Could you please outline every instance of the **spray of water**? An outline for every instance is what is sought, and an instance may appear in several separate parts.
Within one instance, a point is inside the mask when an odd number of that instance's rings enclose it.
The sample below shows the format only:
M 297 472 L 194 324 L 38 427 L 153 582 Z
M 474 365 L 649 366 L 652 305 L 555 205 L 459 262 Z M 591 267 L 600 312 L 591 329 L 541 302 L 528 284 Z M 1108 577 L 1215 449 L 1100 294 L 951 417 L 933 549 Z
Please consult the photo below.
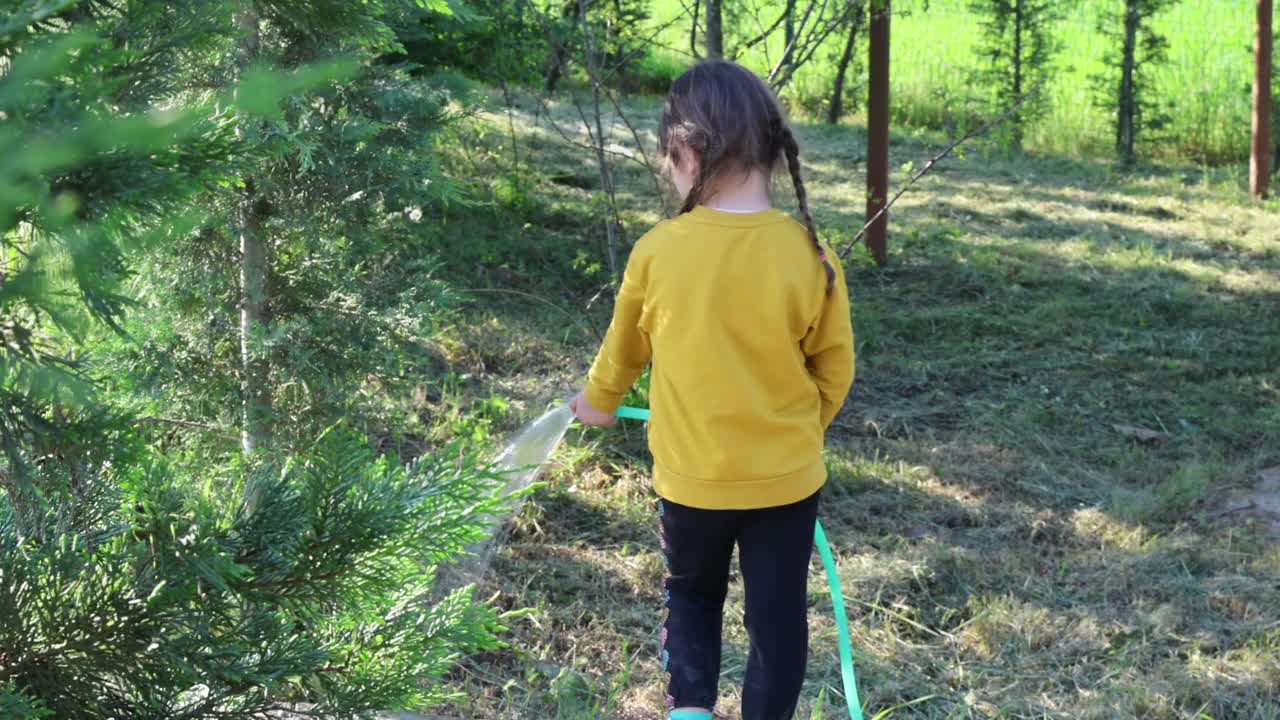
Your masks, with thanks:
M 572 413 L 567 405 L 562 405 L 548 411 L 521 430 L 499 456 L 496 462 L 500 469 L 514 472 L 507 487 L 507 492 L 514 492 L 524 488 L 535 479 L 542 465 L 563 437 L 573 419 Z
M 537 479 L 546 461 L 562 439 L 573 419 L 573 414 L 567 405 L 561 405 L 546 412 L 520 430 L 498 456 L 494 463 L 496 469 L 508 479 L 503 490 L 504 495 L 512 495 L 525 489 Z M 487 518 L 490 524 L 490 537 L 467 548 L 468 557 L 448 570 L 445 582 L 449 588 L 479 582 L 487 570 L 501 542 L 507 516 Z M 515 515 L 523 498 L 515 498 L 509 506 L 509 515 Z

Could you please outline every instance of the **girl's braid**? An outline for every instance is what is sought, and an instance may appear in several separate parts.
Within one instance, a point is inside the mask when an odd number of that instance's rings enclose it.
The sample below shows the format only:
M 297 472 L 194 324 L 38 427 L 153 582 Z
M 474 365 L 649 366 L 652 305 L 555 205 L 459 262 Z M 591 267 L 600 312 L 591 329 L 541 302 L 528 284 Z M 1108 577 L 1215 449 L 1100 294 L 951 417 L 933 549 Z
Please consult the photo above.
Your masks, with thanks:
M 790 128 L 784 124 L 780 124 L 777 130 L 778 141 L 785 155 L 796 194 L 797 203 L 812 242 L 825 271 L 826 277 L 826 293 L 830 296 L 835 280 L 835 270 L 826 257 L 825 250 L 820 243 L 807 201 L 807 194 L 801 174 L 798 144 Z
M 700 204 L 713 176 L 713 169 L 719 164 L 723 149 L 712 134 L 704 129 L 692 128 L 685 131 L 685 144 L 697 153 L 698 163 L 697 175 L 686 197 L 680 214 L 690 212 Z

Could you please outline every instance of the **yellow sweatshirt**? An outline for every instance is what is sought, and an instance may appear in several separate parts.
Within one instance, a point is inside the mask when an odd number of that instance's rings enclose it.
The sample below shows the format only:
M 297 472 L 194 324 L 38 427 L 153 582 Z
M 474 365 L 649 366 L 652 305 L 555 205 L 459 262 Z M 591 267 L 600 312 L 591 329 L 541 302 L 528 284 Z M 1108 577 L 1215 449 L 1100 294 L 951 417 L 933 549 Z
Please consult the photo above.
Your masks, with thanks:
M 585 397 L 598 410 L 613 413 L 631 385 L 651 360 L 649 445 L 654 459 L 654 486 L 659 495 L 677 503 L 705 509 L 747 509 L 777 506 L 803 500 L 821 487 L 827 476 L 821 455 L 825 431 L 847 395 L 854 376 L 854 352 L 847 287 L 835 253 L 825 250 L 837 273 L 831 296 L 825 294 L 825 273 L 804 227 L 778 208 L 746 214 L 699 208 L 659 224 L 637 242 L 629 259 L 608 333 L 589 374 Z

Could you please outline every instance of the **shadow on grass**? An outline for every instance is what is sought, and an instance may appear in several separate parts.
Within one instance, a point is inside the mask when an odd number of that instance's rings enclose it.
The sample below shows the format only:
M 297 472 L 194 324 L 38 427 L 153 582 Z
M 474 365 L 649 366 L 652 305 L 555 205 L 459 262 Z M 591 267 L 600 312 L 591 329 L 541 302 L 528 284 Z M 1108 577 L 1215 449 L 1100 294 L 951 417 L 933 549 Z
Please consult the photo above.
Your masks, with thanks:
M 1207 712 L 1212 717 L 1266 718 L 1280 689 L 1272 672 L 1280 639 L 1275 631 L 1274 586 L 1280 574 L 1265 562 L 1257 536 L 1243 531 L 1224 539 L 1183 528 L 1162 537 L 1085 506 L 1070 512 L 1034 511 L 996 487 L 976 485 L 952 475 L 954 450 L 925 457 L 909 443 L 873 443 L 849 449 L 853 457 L 877 457 L 835 466 L 822 517 L 840 557 L 860 659 L 863 696 L 873 711 L 930 694 L 937 698 L 908 717 L 951 717 L 976 703 L 984 717 L 1185 717 L 1188 712 Z M 819 653 L 810 674 L 819 684 L 838 687 L 838 670 Z M 1018 471 L 1028 460 L 1006 452 L 994 471 Z M 823 603 L 815 618 L 824 618 L 828 607 Z
M 1280 266 L 1270 254 L 1252 268 L 1262 280 L 1254 286 L 1224 286 L 1221 276 L 1208 279 L 1163 255 L 1135 252 L 1120 263 L 1097 262 L 1102 247 L 1080 255 L 1062 253 L 1054 240 L 1012 232 L 1000 243 L 987 244 L 945 228 L 900 232 L 890 266 L 880 270 L 855 261 L 849 273 L 859 347 L 859 379 L 829 443 L 851 466 L 835 474 L 824 510 L 832 538 L 846 554 L 846 588 L 864 633 L 866 697 L 879 709 L 935 692 L 934 707 L 916 706 L 911 717 L 999 716 L 1072 717 L 1275 717 L 1280 689 L 1280 642 L 1274 591 L 1280 581 L 1280 558 L 1258 526 L 1227 525 L 1215 511 L 1228 491 L 1249 486 L 1257 469 L 1280 462 Z M 1151 427 L 1159 437 L 1145 442 L 1116 429 L 1116 425 Z M 1008 222 L 974 215 L 976 222 Z

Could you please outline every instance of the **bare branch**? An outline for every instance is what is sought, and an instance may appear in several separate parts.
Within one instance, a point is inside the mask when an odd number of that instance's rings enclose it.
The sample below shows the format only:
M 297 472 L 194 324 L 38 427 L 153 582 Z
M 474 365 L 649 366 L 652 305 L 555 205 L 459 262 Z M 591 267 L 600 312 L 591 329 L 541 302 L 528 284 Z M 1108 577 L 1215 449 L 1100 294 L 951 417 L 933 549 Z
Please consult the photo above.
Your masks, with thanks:
M 678 16 L 655 28 L 651 35 L 642 42 L 638 42 L 636 48 L 624 55 L 615 63 L 607 68 L 607 71 L 600 75 L 600 82 L 604 83 L 638 57 L 649 51 L 652 47 L 657 46 L 687 55 L 695 60 L 700 59 L 699 55 L 686 53 L 682 50 L 677 50 L 668 46 L 661 45 L 656 41 L 660 35 L 680 20 Z
M 578 148 L 595 152 L 594 137 L 588 127 L 588 135 L 592 137 L 593 142 L 589 143 L 571 137 L 565 129 L 558 124 L 552 115 L 552 111 L 543 98 L 538 98 L 539 106 L 543 112 L 538 113 L 537 117 L 546 119 L 546 121 L 566 143 Z M 644 161 L 631 154 L 617 150 L 610 149 L 606 147 L 604 151 L 608 155 L 625 159 L 638 164 L 645 165 Z
M 798 69 L 810 61 L 816 52 L 833 32 L 846 24 L 855 20 L 862 6 L 848 1 L 843 11 L 823 23 L 822 19 L 827 4 L 825 1 L 808 36 L 803 35 L 804 28 L 808 23 L 810 12 L 806 13 L 793 39 L 792 44 L 788 46 L 779 62 L 769 74 L 768 79 L 775 91 L 779 91 L 788 84 Z M 812 12 L 813 5 L 809 5 Z
M 691 19 L 690 44 L 690 54 L 694 57 L 700 57 L 697 48 L 697 38 L 699 27 L 701 0 L 694 0 L 692 8 L 683 0 L 679 0 L 681 5 L 685 12 Z
M 742 52 L 750 49 L 761 42 L 765 40 L 770 36 L 781 26 L 785 19 L 786 15 L 785 11 L 766 29 L 762 29 L 758 35 L 742 43 L 735 48 L 734 57 L 736 58 L 740 56 Z
M 595 146 L 602 188 L 608 199 L 612 216 L 605 224 L 608 260 L 612 277 L 617 281 L 621 281 L 621 275 L 616 254 L 616 234 L 622 228 L 612 178 L 604 149 L 605 142 L 600 101 L 600 82 L 597 70 L 595 50 L 592 46 L 592 34 L 587 17 L 588 0 L 578 0 L 579 4 L 585 56 L 585 64 L 591 85 L 595 131 Z M 575 94 L 571 92 L 576 107 L 583 116 L 582 109 L 578 103 Z M 584 114 L 583 120 L 586 125 L 587 120 Z
M 817 39 L 801 50 L 799 58 L 793 61 L 785 73 L 775 85 L 775 90 L 785 87 L 798 69 L 810 61 L 815 53 L 835 30 L 847 23 L 858 23 L 860 7 L 851 3 L 843 14 L 831 21 L 818 35 Z
M 624 112 L 613 94 L 606 92 L 606 96 L 612 103 L 618 116 L 629 130 L 636 144 L 644 165 L 648 171 L 653 182 L 656 193 L 663 203 L 664 215 L 670 215 L 670 209 L 667 193 L 662 191 L 659 171 L 652 165 L 644 148 L 644 144 L 641 140 L 634 126 Z
M 661 187 L 661 174 L 644 150 L 644 143 L 634 125 L 620 105 L 616 95 L 605 90 L 604 95 L 614 107 L 618 117 L 627 128 L 635 143 L 638 155 L 609 148 L 605 143 L 597 143 L 585 114 L 580 105 L 575 104 L 591 142 L 587 143 L 573 137 L 556 121 L 545 97 L 536 98 L 540 112 L 536 116 L 546 122 L 564 142 L 581 149 L 595 152 L 601 146 L 607 155 L 624 159 L 643 167 L 650 176 L 657 194 L 663 203 L 664 213 L 669 215 L 671 210 L 668 197 Z
M 1041 91 L 1044 83 L 1039 83 L 1000 114 L 978 127 L 969 131 L 954 141 L 939 153 L 933 156 L 890 200 L 884 207 L 865 223 L 861 230 L 839 251 L 839 257 L 844 260 L 850 251 L 864 236 L 869 228 L 876 222 L 909 190 L 924 176 L 933 170 L 938 163 L 947 157 L 959 146 L 973 139 L 984 135 L 1013 116 L 1022 106 Z
M 236 435 L 232 434 L 221 428 L 204 423 L 186 420 L 153 416 L 146 416 L 133 419 L 129 423 L 134 424 L 150 423 L 165 424 L 204 430 L 223 438 L 238 441 L 240 438 Z
M 770 72 L 767 77 L 767 81 L 772 83 L 779 72 L 784 66 L 788 64 L 788 60 L 793 54 L 796 44 L 802 36 L 814 9 L 814 5 L 810 2 L 798 28 L 788 44 L 784 49 L 779 61 Z M 824 12 L 829 0 L 823 0 L 819 13 L 819 17 Z
M 513 172 L 519 171 L 519 158 L 516 133 L 514 125 L 513 108 L 513 104 L 512 99 L 507 82 L 503 79 L 501 84 L 509 127 L 512 153 Z
M 569 318 L 574 322 L 584 327 L 592 333 L 599 342 L 603 343 L 603 335 L 600 331 L 590 320 L 589 316 L 576 314 L 537 294 L 517 290 L 501 288 L 471 288 L 459 290 L 460 292 L 472 294 L 500 294 L 521 297 L 536 301 L 553 309 Z M 598 292 L 588 304 L 588 310 L 600 293 Z

